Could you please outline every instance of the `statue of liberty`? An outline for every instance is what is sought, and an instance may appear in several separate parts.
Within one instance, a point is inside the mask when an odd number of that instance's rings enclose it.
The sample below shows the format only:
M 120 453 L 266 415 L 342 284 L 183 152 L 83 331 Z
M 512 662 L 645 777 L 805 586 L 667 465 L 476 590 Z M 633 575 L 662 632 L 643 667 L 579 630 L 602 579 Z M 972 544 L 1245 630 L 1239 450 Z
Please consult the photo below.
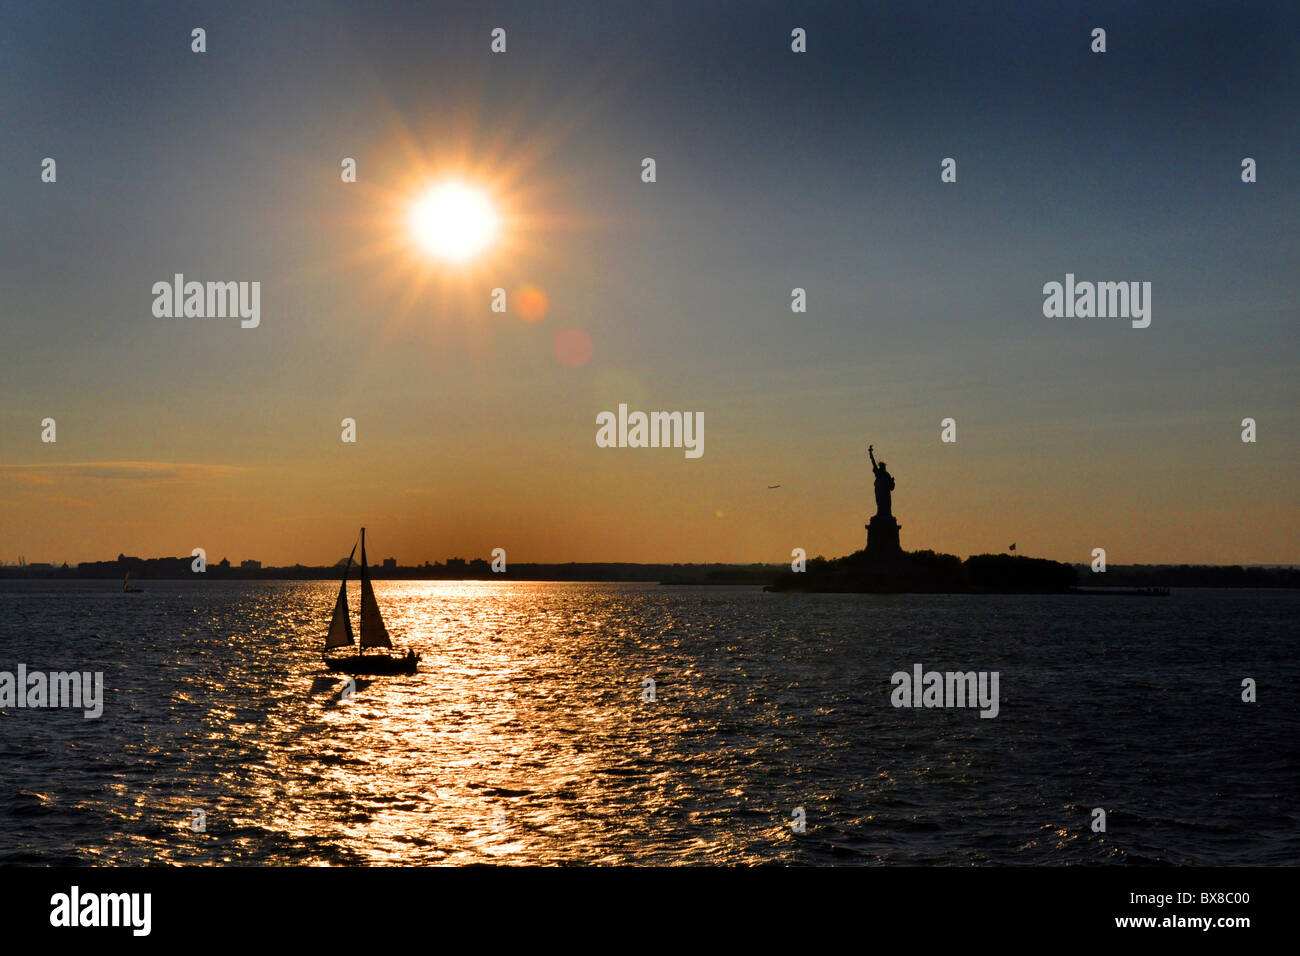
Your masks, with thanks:
M 869 445 L 869 454 L 875 479 L 874 488 L 878 517 L 892 517 L 892 508 L 891 493 L 895 486 L 894 478 L 888 473 L 884 461 L 877 463 L 874 457 L 874 446 Z

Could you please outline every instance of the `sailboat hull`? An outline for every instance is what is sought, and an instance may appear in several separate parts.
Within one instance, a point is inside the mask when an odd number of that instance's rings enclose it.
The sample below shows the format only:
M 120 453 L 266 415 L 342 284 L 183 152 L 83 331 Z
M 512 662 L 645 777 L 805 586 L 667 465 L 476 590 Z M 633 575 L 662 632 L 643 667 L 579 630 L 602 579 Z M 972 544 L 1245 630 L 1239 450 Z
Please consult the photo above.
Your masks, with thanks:
M 394 657 L 378 654 L 362 656 L 358 655 L 324 660 L 330 671 L 361 675 L 415 674 L 419 656 L 409 657 Z

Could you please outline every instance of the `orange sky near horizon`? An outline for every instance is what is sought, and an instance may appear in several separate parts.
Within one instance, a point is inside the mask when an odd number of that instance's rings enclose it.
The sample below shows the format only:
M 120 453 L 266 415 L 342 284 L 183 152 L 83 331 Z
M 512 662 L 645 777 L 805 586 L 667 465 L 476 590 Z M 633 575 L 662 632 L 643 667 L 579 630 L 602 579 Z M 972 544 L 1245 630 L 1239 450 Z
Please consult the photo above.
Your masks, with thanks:
M 851 552 L 865 544 L 864 523 L 874 508 L 864 442 L 814 434 L 754 449 L 730 431 L 753 423 L 736 422 L 722 408 L 706 418 L 705 456 L 690 461 L 677 449 L 596 448 L 594 423 L 573 422 L 554 443 L 523 428 L 499 448 L 433 438 L 418 454 L 371 422 L 357 445 L 333 447 L 324 436 L 314 460 L 190 466 L 68 463 L 4 468 L 0 504 L 6 517 L 5 562 L 109 560 L 120 552 L 142 557 L 181 556 L 203 546 L 210 561 L 256 559 L 268 565 L 328 565 L 345 555 L 360 525 L 367 526 L 372 562 L 392 556 L 405 566 L 457 556 L 489 558 L 493 548 L 504 547 L 509 561 L 784 562 L 794 547 L 829 557 Z M 1108 563 L 1298 563 L 1296 527 L 1261 503 L 1291 491 L 1282 479 L 1260 482 L 1260 458 L 1280 475 L 1286 462 L 1267 461 L 1267 446 L 1235 448 L 1230 438 L 1199 464 L 1190 460 L 1174 481 L 1157 463 L 1117 474 L 1102 442 L 1062 473 L 1043 465 L 1026 474 L 1004 435 L 983 436 L 973 427 L 955 443 L 875 444 L 898 482 L 893 499 L 905 549 L 967 554 L 1002 551 L 1013 540 L 1021 554 L 1085 563 L 1094 547 L 1106 547 Z M 1072 437 L 1037 435 L 1040 462 L 1061 461 Z M 1216 463 L 1235 453 L 1239 460 L 1226 468 Z

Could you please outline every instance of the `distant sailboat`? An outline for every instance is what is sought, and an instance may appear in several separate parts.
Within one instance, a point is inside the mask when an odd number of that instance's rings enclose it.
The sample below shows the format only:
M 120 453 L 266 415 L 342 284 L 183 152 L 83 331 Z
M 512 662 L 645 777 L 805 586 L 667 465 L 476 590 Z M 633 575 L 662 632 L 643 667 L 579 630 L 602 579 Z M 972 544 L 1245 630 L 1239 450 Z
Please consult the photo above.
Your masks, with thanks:
M 142 589 L 130 587 L 129 584 L 130 572 L 127 571 L 124 577 L 122 589 L 124 593 L 140 593 Z
M 328 669 L 355 674 L 410 674 L 415 672 L 419 656 L 411 652 L 399 657 L 382 654 L 366 656 L 363 650 L 368 647 L 393 647 L 387 631 L 369 578 L 365 547 L 365 529 L 361 528 L 361 559 L 360 568 L 361 594 L 359 654 L 352 656 L 325 660 Z M 347 578 L 356 550 L 355 544 L 345 566 L 343 577 L 324 645 L 326 651 L 354 644 L 347 598 Z

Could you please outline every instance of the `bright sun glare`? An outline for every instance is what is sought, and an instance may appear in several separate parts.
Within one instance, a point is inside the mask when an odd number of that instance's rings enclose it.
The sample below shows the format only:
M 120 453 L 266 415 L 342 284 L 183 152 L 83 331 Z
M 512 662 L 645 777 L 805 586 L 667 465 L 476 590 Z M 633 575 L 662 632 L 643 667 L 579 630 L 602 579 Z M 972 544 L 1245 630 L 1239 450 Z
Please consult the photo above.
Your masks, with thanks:
M 459 182 L 449 182 L 437 186 L 422 195 L 412 207 L 411 222 L 416 239 L 427 251 L 441 258 L 458 262 L 467 260 L 483 250 L 496 234 L 498 225 L 497 215 L 487 197 L 480 191 Z

